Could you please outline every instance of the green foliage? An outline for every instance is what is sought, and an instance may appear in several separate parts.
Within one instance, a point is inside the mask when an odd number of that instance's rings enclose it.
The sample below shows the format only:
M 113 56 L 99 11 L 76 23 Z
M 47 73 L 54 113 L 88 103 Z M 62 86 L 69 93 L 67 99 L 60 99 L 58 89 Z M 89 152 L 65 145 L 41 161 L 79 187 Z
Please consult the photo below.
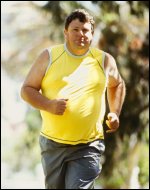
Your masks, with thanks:
M 112 187 L 113 188 L 119 188 L 126 185 L 120 182 L 125 181 L 128 188 L 129 188 L 129 177 L 136 164 L 131 164 L 129 161 L 125 162 L 124 159 L 128 160 L 127 155 L 134 150 L 140 141 L 145 142 L 144 138 L 149 139 L 148 133 L 146 133 L 148 126 L 149 118 L 148 114 L 149 100 L 149 63 L 148 65 L 149 57 L 149 52 L 148 54 L 149 45 L 148 41 L 149 37 L 148 30 L 144 32 L 145 24 L 145 20 L 144 16 L 147 9 L 144 8 L 145 4 L 140 3 L 136 2 L 137 7 L 141 6 L 139 11 L 138 7 L 133 19 L 132 14 L 132 10 L 129 16 L 130 20 L 121 20 L 121 12 L 116 13 L 116 17 L 114 16 L 112 20 L 104 19 L 106 26 L 101 32 L 102 36 L 99 41 L 99 47 L 114 56 L 121 74 L 125 81 L 126 85 L 126 89 L 127 93 L 120 118 L 120 127 L 118 132 L 114 134 L 105 134 L 105 145 L 106 143 L 105 161 L 103 165 L 103 172 L 102 174 L 104 182 L 103 185 L 106 188 Z M 142 164 L 140 164 L 140 176 L 143 176 L 143 183 L 147 183 L 148 174 L 146 170 L 142 169 Z M 146 140 L 147 142 L 142 145 L 142 147 L 146 154 L 148 154 L 148 150 L 143 147 L 147 146 L 148 140 Z M 134 2 L 130 4 L 130 10 L 135 9 Z M 110 14 L 111 15 L 113 11 L 111 9 L 110 12 L 107 9 L 106 16 Z M 138 160 L 140 152 L 135 151 Z M 148 163 L 148 157 L 145 157 L 145 164 Z M 135 136 L 135 140 L 131 140 L 133 135 Z M 131 142 L 136 145 L 130 147 Z M 131 161 L 135 159 L 133 153 Z M 125 169 L 127 172 L 118 172 Z M 118 139 L 120 139 L 119 142 L 120 145 L 118 147 Z M 138 34 L 134 32 L 138 29 Z M 130 25 L 135 26 L 130 28 Z M 104 15 L 105 9 L 102 15 Z M 108 128 L 105 125 L 104 128 Z
M 146 187 L 144 186 L 148 185 L 149 181 L 149 146 L 148 144 L 144 144 L 144 142 L 141 150 L 138 166 L 139 165 L 140 170 L 139 177 L 139 181 L 142 187 Z
M 26 119 L 25 122 L 27 123 L 29 132 L 32 134 L 33 138 L 37 136 L 38 133 L 41 126 L 41 119 L 40 112 L 37 110 L 29 110 L 31 111 L 27 112 L 27 115 L 25 119 Z
M 143 17 L 143 13 L 145 9 L 145 8 L 149 9 L 149 1 L 127 1 L 130 5 L 131 14 L 136 16 L 139 17 Z
M 40 131 L 41 125 L 41 118 L 40 114 L 38 110 L 30 110 L 27 114 L 26 121 L 28 128 L 27 126 L 27 130 L 25 134 L 24 135 L 24 140 L 26 149 L 27 149 L 32 156 L 31 157 L 33 156 L 34 160 L 33 158 L 33 163 L 31 163 L 30 167 L 33 168 L 34 168 L 39 161 L 40 155 L 40 151 L 38 146 L 39 142 L 38 144 L 38 139 Z
M 100 186 L 101 184 L 102 186 L 106 188 L 104 189 L 120 189 L 120 187 L 122 187 L 124 183 L 124 179 L 120 174 L 117 169 L 114 169 L 113 173 L 112 171 L 112 176 L 108 178 L 106 177 L 107 178 L 103 178 L 103 177 L 99 179 Z

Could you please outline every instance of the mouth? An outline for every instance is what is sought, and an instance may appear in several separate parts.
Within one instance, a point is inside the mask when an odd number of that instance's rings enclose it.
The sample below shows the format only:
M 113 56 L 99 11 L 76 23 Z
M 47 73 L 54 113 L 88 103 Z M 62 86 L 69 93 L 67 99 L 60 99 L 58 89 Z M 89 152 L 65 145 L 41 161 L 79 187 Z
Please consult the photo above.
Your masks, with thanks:
M 82 39 L 80 40 L 76 40 L 76 43 L 83 46 L 83 45 L 87 44 L 88 40 Z

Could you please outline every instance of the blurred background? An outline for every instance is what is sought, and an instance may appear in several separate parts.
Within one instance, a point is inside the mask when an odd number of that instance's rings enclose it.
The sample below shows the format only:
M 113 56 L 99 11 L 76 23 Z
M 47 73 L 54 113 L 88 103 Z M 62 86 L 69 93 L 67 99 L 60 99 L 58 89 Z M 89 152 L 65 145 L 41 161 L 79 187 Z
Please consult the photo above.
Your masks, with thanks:
M 92 46 L 99 48 L 113 55 L 116 60 L 119 70 L 126 83 L 127 93 L 120 118 L 121 125 L 118 131 L 113 134 L 105 134 L 106 151 L 102 159 L 103 167 L 102 172 L 96 182 L 96 188 L 101 189 L 149 189 L 149 1 L 87 1 L 27 1 L 1 1 L 1 90 L 1 163 L 1 189 L 44 189 L 44 178 L 40 158 L 40 152 L 38 140 L 41 124 L 41 119 L 39 111 L 35 109 L 22 100 L 20 96 L 20 88 L 27 74 L 36 58 L 44 48 L 64 42 L 63 32 L 64 26 L 64 19 L 70 12 L 77 8 L 86 8 L 94 17 L 96 22 L 93 42 Z M 104 129 L 108 128 L 104 124 Z

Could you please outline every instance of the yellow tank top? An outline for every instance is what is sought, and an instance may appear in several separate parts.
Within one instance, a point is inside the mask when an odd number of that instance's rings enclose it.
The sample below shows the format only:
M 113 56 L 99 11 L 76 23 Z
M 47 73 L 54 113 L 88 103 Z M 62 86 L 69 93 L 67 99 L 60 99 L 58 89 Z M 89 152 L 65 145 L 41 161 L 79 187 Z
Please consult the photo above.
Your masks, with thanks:
M 67 48 L 66 44 L 62 44 L 52 47 L 50 50 L 50 64 L 48 68 L 42 81 L 41 87 L 43 95 L 50 99 L 65 98 L 69 99 L 67 102 L 67 108 L 63 115 L 55 115 L 45 111 L 41 110 L 42 121 L 42 125 L 41 134 L 42 135 L 54 141 L 61 143 L 70 144 L 74 145 L 80 143 L 86 143 L 98 139 L 104 139 L 102 124 L 105 112 L 105 102 L 106 80 L 105 74 L 103 68 L 104 52 L 98 49 L 94 48 L 90 48 L 88 52 L 84 55 L 80 56 L 76 56 L 70 53 Z

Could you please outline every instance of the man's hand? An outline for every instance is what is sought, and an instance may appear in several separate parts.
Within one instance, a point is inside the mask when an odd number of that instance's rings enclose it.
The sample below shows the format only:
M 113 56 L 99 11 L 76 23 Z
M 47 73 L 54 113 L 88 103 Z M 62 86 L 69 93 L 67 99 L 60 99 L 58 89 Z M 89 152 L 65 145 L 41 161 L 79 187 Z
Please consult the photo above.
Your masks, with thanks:
M 55 100 L 50 100 L 50 106 L 49 111 L 53 114 L 59 115 L 63 115 L 66 109 L 67 105 L 67 103 L 68 99 L 53 99 Z
M 106 120 L 106 123 L 109 128 L 110 129 L 106 131 L 106 133 L 110 133 L 114 132 L 118 129 L 119 125 L 119 118 L 116 113 L 112 113 L 112 112 L 107 115 L 108 120 Z

